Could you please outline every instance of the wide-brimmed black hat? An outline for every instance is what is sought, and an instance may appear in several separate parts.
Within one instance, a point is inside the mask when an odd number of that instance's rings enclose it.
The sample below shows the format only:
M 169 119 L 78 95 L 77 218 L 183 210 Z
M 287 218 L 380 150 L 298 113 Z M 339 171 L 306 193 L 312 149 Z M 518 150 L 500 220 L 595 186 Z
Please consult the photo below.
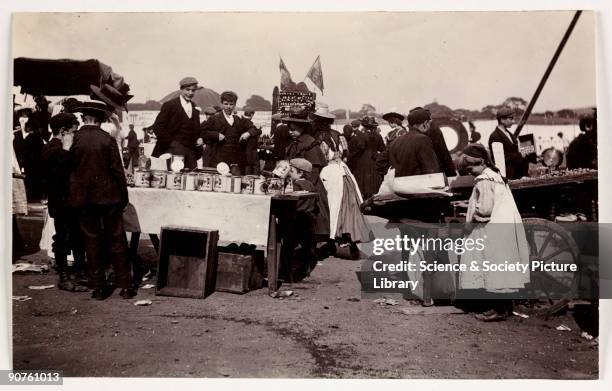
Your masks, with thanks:
M 382 116 L 383 120 L 388 121 L 390 121 L 390 119 L 395 118 L 400 119 L 398 120 L 403 121 L 405 118 L 405 116 L 396 112 L 390 112 L 386 113 Z
M 129 94 L 124 94 L 112 86 L 107 84 L 102 84 L 102 86 L 100 87 L 93 85 L 89 85 L 92 92 L 91 99 L 98 99 L 103 101 L 114 108 L 119 111 L 123 110 L 127 110 L 126 103 L 134 96 Z
M 364 116 L 361 121 L 362 126 L 367 127 L 374 127 L 378 125 L 378 124 L 376 121 L 375 117 L 371 116 Z
M 281 121 L 287 123 L 293 122 L 294 123 L 301 123 L 305 124 L 310 122 L 308 109 L 303 107 L 299 107 L 291 110 L 286 114 L 282 116 Z

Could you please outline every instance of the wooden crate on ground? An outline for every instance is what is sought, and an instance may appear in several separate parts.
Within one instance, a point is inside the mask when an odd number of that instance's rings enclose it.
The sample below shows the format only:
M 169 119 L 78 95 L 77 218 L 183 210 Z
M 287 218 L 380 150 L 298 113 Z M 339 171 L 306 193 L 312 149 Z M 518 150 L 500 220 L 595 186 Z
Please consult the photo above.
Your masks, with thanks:
M 161 230 L 161 236 L 158 266 L 158 273 L 156 289 L 156 295 L 173 296 L 195 298 L 204 298 L 215 292 L 215 281 L 217 265 L 217 253 L 218 231 L 209 231 L 196 228 L 177 226 L 164 226 Z
M 246 254 L 242 254 L 226 252 L 221 247 L 218 253 L 218 264 L 216 280 L 216 290 L 220 291 L 243 294 L 251 290 L 258 289 L 262 287 L 263 274 L 262 276 L 264 259 L 262 251 L 256 251 Z

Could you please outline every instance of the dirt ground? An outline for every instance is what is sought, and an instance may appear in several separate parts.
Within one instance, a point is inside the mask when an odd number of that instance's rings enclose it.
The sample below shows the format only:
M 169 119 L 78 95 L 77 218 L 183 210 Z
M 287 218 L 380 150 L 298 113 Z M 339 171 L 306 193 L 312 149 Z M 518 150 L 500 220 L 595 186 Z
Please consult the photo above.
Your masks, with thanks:
M 344 378 L 523 378 L 596 379 L 598 375 L 598 345 L 581 337 L 579 328 L 569 314 L 546 320 L 535 316 L 525 319 L 514 317 L 499 323 L 481 323 L 470 314 L 460 313 L 453 307 L 421 307 L 400 298 L 398 306 L 380 305 L 372 299 L 361 298 L 359 284 L 354 273 L 360 269 L 360 262 L 329 258 L 316 267 L 311 276 L 302 282 L 283 286 L 280 290 L 292 290 L 294 295 L 281 299 L 268 297 L 267 287 L 241 295 L 218 292 L 203 300 L 156 296 L 153 289 L 140 289 L 136 298 L 129 300 L 120 299 L 117 291 L 106 301 L 92 300 L 89 293 L 69 293 L 54 288 L 46 290 L 30 290 L 27 286 L 56 284 L 56 274 L 13 274 L 13 295 L 30 295 L 31 301 L 13 301 L 13 361 L 15 369 L 62 369 L 65 376 L 84 377 L 104 376 L 119 377 Z M 142 240 L 140 254 L 151 261 L 155 256 L 149 241 Z M 42 252 L 24 258 L 29 262 L 45 263 L 49 260 Z M 135 306 L 134 301 L 150 298 L 151 306 Z M 556 327 L 563 323 L 572 331 L 556 331 Z M 407 316 L 402 310 L 413 311 Z

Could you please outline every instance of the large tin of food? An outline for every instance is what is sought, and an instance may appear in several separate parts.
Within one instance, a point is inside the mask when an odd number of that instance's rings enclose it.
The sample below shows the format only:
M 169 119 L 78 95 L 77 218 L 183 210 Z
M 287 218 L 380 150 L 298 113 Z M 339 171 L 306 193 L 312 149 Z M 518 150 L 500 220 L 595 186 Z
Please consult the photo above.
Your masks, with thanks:
M 222 180 L 223 176 L 219 174 L 213 174 L 213 191 L 216 192 L 222 192 L 223 190 L 223 182 Z
M 240 176 L 232 176 L 232 193 L 241 193 L 242 185 L 242 177 Z
M 266 194 L 267 187 L 267 183 L 265 178 L 263 177 L 256 177 L 255 179 L 254 177 L 253 189 L 253 193 L 256 194 Z
M 166 176 L 166 187 L 167 189 L 176 190 L 182 190 L 182 175 L 181 173 L 169 171 Z
M 196 182 L 197 174 L 193 173 L 185 173 L 187 174 L 183 174 L 183 176 L 182 180 L 183 184 L 182 189 L 187 191 L 191 191 L 196 190 Z
M 151 180 L 151 172 L 150 170 L 138 168 L 134 172 L 134 185 L 137 187 L 147 187 L 147 188 L 151 186 L 150 182 Z
M 283 179 L 279 178 L 269 178 L 268 181 L 268 186 L 267 190 L 268 194 L 275 195 L 277 195 L 282 194 L 283 188 Z
M 203 191 L 213 191 L 213 181 L 214 179 L 212 174 L 206 173 L 201 173 L 199 174 L 198 175 L 198 190 Z
M 151 179 L 150 183 L 152 188 L 165 188 L 166 186 L 166 178 L 167 174 L 165 171 L 157 170 L 153 170 L 151 173 Z
M 224 175 L 221 177 L 222 183 L 222 192 L 226 192 L 228 193 L 232 192 L 232 187 L 233 177 L 228 175 Z
M 241 192 L 244 194 L 253 194 L 254 190 L 255 177 L 253 176 L 243 176 L 241 179 Z

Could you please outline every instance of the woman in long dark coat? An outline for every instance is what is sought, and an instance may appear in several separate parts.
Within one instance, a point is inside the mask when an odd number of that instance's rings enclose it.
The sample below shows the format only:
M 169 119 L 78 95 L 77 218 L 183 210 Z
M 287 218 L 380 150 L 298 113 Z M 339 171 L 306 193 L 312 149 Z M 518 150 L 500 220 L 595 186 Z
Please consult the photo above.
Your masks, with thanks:
M 293 141 L 288 145 L 286 153 L 286 159 L 303 158 L 309 161 L 312 165 L 312 170 L 310 174 L 307 178 L 314 186 L 318 195 L 318 201 L 317 201 L 319 212 L 316 220 L 314 232 L 318 241 L 327 241 L 329 234 L 329 208 L 326 189 L 319 177 L 320 171 L 327 163 L 326 159 L 320 147 L 320 143 L 307 132 L 310 127 L 308 119 L 302 119 L 298 117 L 289 117 L 282 120 L 289 126 L 289 133 Z
M 380 140 L 381 136 L 375 131 L 377 123 L 373 117 L 364 117 L 362 121 L 363 128 L 356 131 L 349 143 L 348 165 L 356 180 L 364 200 L 370 197 L 378 192 L 381 183 L 381 179 L 377 171 L 376 162 L 380 147 Z M 382 145 L 384 150 L 384 141 Z

